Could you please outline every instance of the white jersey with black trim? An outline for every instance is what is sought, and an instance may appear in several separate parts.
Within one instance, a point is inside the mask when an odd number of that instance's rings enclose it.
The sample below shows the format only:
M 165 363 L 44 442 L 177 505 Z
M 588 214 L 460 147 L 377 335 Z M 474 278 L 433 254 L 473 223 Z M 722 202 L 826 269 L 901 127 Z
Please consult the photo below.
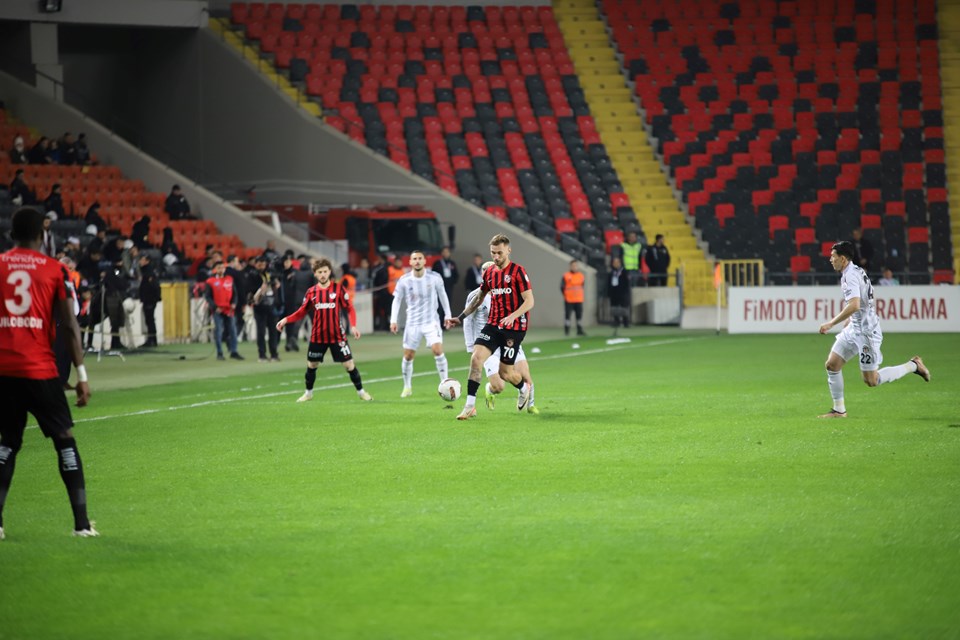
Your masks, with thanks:
M 882 335 L 879 324 L 879 319 L 876 312 L 873 286 L 868 276 L 860 266 L 850 263 L 841 273 L 840 284 L 845 305 L 855 298 L 860 298 L 860 309 L 850 316 L 850 327 L 858 335 L 875 336 Z
M 479 307 L 471 314 L 465 317 L 463 321 L 463 330 L 465 343 L 468 351 L 472 351 L 475 341 L 483 327 L 487 324 L 490 312 L 491 296 L 489 292 L 485 295 Z M 468 295 L 465 306 L 469 307 L 479 294 L 480 290 L 476 289 Z
M 399 278 L 394 293 L 394 297 L 391 309 L 390 324 L 397 323 L 401 304 L 406 301 L 406 325 L 430 325 L 439 323 L 437 312 L 438 307 L 442 306 L 446 318 L 451 318 L 451 312 L 442 277 L 436 272 L 424 270 L 423 275 L 418 278 L 412 270 Z

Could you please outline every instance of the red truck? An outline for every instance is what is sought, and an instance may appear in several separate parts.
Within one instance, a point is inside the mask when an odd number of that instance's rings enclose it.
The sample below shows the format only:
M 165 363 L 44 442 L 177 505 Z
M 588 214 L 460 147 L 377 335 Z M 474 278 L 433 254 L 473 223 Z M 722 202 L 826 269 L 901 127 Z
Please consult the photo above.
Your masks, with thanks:
M 381 206 L 361 208 L 338 208 L 324 209 L 314 206 L 292 205 L 274 206 L 269 207 L 277 212 L 283 222 L 305 223 L 309 228 L 311 240 L 346 240 L 349 247 L 349 263 L 355 268 L 363 257 L 373 262 L 375 254 L 394 254 L 405 258 L 414 250 L 423 250 L 429 267 L 439 258 L 441 249 L 446 243 L 435 213 L 416 206 Z

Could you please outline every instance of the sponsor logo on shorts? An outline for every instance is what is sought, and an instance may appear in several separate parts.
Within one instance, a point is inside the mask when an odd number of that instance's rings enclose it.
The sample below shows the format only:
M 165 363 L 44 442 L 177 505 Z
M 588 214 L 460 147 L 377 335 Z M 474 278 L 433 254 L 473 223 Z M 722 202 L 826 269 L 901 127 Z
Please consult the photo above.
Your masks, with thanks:
M 481 332 L 478 337 L 479 339 L 488 340 L 488 341 L 491 340 L 491 336 L 488 335 L 482 332 Z

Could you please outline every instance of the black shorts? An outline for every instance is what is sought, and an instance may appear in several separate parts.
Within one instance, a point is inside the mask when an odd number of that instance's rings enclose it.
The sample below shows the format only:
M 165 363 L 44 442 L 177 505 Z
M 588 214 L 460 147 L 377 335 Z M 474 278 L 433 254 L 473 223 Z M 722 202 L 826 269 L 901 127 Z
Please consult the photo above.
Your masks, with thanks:
M 323 362 L 324 356 L 328 348 L 330 349 L 334 362 L 343 363 L 352 360 L 352 353 L 347 341 L 343 341 L 338 343 L 320 343 L 310 342 L 307 353 L 308 362 Z
M 507 330 L 492 324 L 485 324 L 474 344 L 482 345 L 489 349 L 491 353 L 500 348 L 500 362 L 509 365 L 514 365 L 520 345 L 525 336 L 526 331 Z
M 48 438 L 56 436 L 72 428 L 74 424 L 61 380 L 57 378 L 38 380 L 2 376 L 0 380 L 0 404 L 3 408 L 5 416 L 0 422 L 0 433 L 21 436 L 26 426 L 28 412 L 35 417 L 43 434 Z

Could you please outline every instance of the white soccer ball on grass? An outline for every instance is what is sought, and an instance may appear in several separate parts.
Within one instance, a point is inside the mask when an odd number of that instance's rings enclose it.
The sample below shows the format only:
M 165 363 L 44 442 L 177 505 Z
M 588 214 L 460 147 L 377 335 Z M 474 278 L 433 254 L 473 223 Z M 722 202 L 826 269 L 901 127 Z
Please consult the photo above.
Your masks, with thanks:
M 461 384 L 457 379 L 447 378 L 440 383 L 438 389 L 438 393 L 441 398 L 447 402 L 451 402 L 457 399 L 461 396 Z

